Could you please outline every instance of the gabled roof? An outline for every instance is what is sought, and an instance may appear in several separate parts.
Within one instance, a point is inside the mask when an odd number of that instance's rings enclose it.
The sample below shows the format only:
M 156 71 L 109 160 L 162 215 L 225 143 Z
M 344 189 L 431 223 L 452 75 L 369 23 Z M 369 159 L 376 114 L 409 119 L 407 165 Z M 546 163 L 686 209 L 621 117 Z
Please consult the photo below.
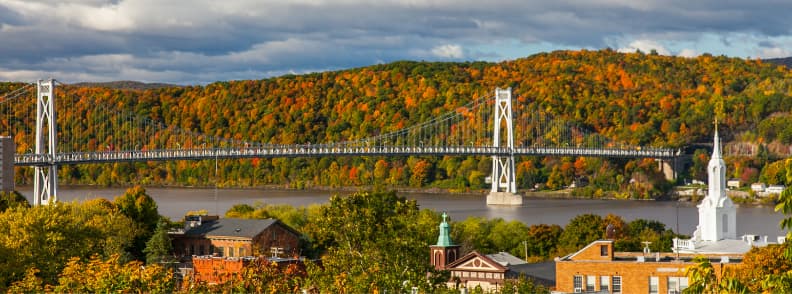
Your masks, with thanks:
M 491 272 L 504 272 L 508 270 L 508 269 L 492 259 L 476 251 L 472 251 L 464 256 L 449 264 L 446 268 L 450 270 L 490 271 Z
M 506 267 L 509 267 L 513 265 L 524 264 L 528 263 L 527 262 L 506 252 L 498 252 L 500 253 L 488 254 L 486 256 L 502 265 Z
M 187 230 L 184 235 L 198 237 L 196 236 L 210 237 L 214 236 L 247 238 L 251 239 L 274 224 L 279 223 L 288 230 L 296 234 L 296 232 L 276 219 L 245 219 L 224 218 L 216 220 L 204 221 L 201 225 Z

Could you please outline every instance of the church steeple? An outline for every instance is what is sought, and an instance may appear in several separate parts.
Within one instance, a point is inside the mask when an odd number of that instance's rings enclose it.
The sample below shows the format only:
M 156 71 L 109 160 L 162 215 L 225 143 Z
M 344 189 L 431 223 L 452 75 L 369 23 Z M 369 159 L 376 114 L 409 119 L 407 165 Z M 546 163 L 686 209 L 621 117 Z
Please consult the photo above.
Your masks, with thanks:
M 460 245 L 454 245 L 450 237 L 450 227 L 447 221 L 448 215 L 443 211 L 442 217 L 442 221 L 439 226 L 439 231 L 437 245 L 430 245 L 430 262 L 437 270 L 444 270 L 448 264 L 453 262 L 460 257 Z
M 438 240 L 436 246 L 441 246 L 445 247 L 453 245 L 450 238 L 449 231 L 449 225 L 446 220 L 447 216 L 448 215 L 444 212 L 443 211 L 442 218 L 443 219 L 439 227 L 439 233 Z
M 718 132 L 718 123 L 716 117 L 715 122 L 715 129 L 713 143 L 713 150 L 711 158 L 708 164 L 708 193 L 707 197 L 712 201 L 719 202 L 722 198 L 726 197 L 726 184 L 725 175 L 726 165 L 721 154 L 721 143 Z
M 699 214 L 699 224 L 697 229 L 694 233 L 694 239 L 698 241 L 718 241 L 724 239 L 736 239 L 736 209 L 729 197 L 726 194 L 726 165 L 721 153 L 721 143 L 718 131 L 718 124 L 716 117 L 713 144 L 713 151 L 707 167 L 708 177 L 708 192 L 706 196 L 698 206 Z

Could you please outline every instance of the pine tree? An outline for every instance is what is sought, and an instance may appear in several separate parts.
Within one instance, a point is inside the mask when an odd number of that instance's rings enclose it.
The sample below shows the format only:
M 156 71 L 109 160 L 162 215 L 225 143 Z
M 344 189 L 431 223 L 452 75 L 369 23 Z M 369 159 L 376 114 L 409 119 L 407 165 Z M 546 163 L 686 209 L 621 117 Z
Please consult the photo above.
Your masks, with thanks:
M 154 233 L 147 243 L 145 248 L 143 251 L 146 255 L 146 260 L 147 264 L 154 264 L 158 262 L 162 262 L 169 261 L 169 257 L 172 250 L 172 244 L 167 232 L 167 225 L 165 221 L 161 220 L 157 225 L 157 227 Z

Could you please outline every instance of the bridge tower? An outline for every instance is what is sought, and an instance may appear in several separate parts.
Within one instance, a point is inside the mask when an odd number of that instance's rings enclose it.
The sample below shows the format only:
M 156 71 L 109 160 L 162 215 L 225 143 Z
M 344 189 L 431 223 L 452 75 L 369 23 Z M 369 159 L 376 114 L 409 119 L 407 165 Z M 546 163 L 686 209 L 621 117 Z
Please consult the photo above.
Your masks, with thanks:
M 493 155 L 492 172 L 492 187 L 490 192 L 487 197 L 487 205 L 521 205 L 523 201 L 522 196 L 517 194 L 515 177 L 514 148 L 514 142 L 512 118 L 511 88 L 504 89 L 496 88 L 495 94 L 494 117 L 494 126 L 493 147 L 505 147 L 510 152 L 508 156 Z M 506 129 L 506 134 L 505 138 L 500 137 L 502 134 L 501 125 L 504 124 Z
M 55 160 L 57 139 L 56 138 L 55 88 L 55 84 L 53 78 L 45 81 L 39 80 L 37 84 L 37 111 L 35 137 L 35 154 L 39 156 L 49 156 L 49 164 L 41 165 L 34 166 L 34 205 L 47 205 L 57 201 L 57 166 L 54 161 Z

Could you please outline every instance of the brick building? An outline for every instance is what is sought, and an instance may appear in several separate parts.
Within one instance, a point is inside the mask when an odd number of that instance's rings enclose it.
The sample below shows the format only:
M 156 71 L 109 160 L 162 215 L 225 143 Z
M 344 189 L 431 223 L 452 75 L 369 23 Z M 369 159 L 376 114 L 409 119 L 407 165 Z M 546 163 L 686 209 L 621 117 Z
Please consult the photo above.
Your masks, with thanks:
M 276 219 L 244 219 L 222 218 L 215 216 L 187 216 L 184 229 L 170 234 L 173 241 L 174 254 L 186 260 L 193 256 L 213 255 L 223 257 L 244 257 L 276 254 L 277 255 L 292 256 L 299 253 L 299 245 L 300 233 Z
M 675 253 L 613 252 L 613 240 L 600 240 L 592 243 L 577 252 L 556 260 L 556 289 L 554 293 L 679 293 L 688 286 L 688 280 L 684 272 L 687 267 L 697 265 L 691 260 L 696 256 L 703 256 L 709 259 L 719 279 L 723 268 L 739 266 L 743 254 L 679 254 L 679 259 Z

